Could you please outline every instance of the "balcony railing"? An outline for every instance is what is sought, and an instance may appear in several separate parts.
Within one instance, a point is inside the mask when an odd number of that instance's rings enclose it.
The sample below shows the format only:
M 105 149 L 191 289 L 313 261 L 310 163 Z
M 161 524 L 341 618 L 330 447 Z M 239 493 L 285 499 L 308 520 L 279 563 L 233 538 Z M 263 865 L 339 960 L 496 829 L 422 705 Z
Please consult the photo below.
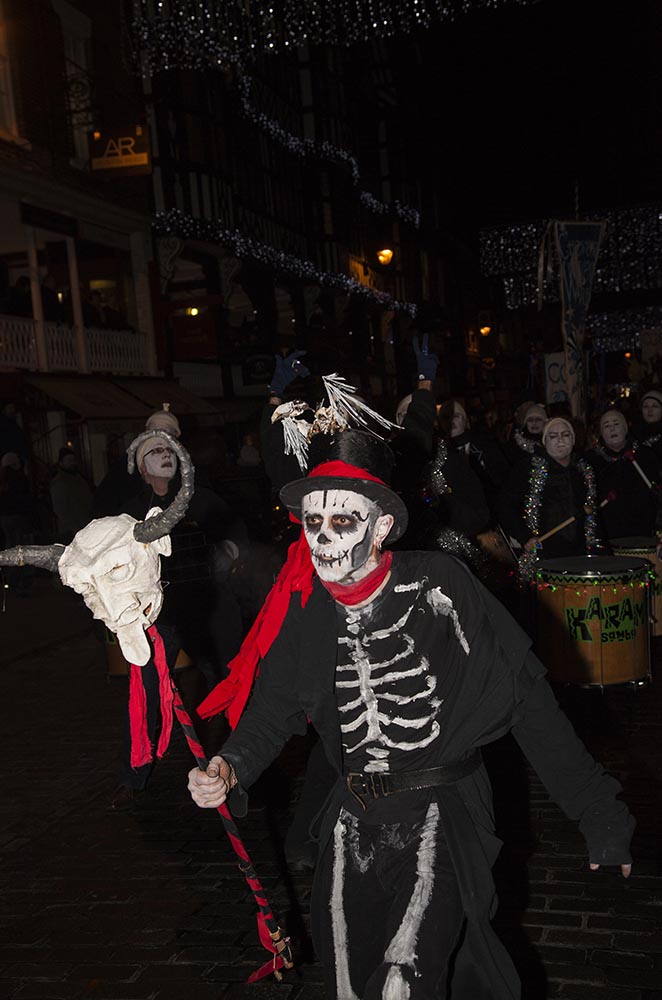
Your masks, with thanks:
M 147 374 L 145 337 L 141 334 L 123 330 L 107 330 L 88 328 L 84 329 L 85 359 L 79 357 L 76 333 L 73 328 L 48 322 L 44 326 L 47 366 L 48 371 L 64 371 L 79 372 L 84 371 L 129 374 Z M 35 371 L 43 370 L 39 366 L 35 320 L 27 318 L 0 315 L 0 367 L 24 369 Z

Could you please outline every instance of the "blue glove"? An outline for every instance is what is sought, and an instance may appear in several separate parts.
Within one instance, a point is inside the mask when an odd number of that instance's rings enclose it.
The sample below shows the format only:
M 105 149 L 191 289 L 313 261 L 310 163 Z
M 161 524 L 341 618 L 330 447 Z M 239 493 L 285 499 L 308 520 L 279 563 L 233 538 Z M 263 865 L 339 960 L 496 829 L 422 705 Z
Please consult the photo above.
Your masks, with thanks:
M 299 361 L 299 358 L 305 355 L 306 351 L 300 350 L 296 350 L 285 358 L 280 355 L 275 356 L 275 367 L 269 387 L 271 394 L 274 396 L 282 397 L 287 386 L 297 378 L 304 378 L 310 374 L 309 369 Z
M 438 357 L 433 353 L 429 353 L 429 336 L 427 333 L 423 335 L 422 346 L 419 347 L 419 341 L 417 335 L 413 337 L 413 348 L 416 358 L 418 380 L 422 381 L 426 380 L 433 381 L 435 378 L 439 362 Z

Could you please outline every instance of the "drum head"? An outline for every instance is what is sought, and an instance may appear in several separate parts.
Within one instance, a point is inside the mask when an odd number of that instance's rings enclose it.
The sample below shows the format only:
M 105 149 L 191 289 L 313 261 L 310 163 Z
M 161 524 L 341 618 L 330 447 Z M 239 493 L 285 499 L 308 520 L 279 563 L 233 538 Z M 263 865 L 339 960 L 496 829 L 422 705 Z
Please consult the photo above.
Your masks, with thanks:
M 617 578 L 628 578 L 647 573 L 649 568 L 645 560 L 628 557 L 594 556 L 574 556 L 576 557 L 548 559 L 541 562 L 537 572 L 538 577 L 544 580 L 554 578 L 562 580 L 580 580 L 584 579 L 597 580 L 603 577 L 612 579 Z
M 613 549 L 640 550 L 648 550 L 657 548 L 657 538 L 648 536 L 635 536 L 631 537 L 627 537 L 611 539 L 610 543 Z

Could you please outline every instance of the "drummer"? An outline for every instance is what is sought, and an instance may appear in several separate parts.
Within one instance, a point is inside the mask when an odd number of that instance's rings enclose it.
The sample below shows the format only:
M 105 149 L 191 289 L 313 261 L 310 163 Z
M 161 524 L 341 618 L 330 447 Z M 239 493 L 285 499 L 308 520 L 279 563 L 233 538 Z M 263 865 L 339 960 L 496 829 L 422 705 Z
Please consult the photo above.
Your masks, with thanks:
M 650 389 L 643 394 L 641 401 L 641 421 L 636 430 L 636 437 L 640 444 L 650 447 L 655 453 L 658 459 L 662 464 L 662 392 L 655 389 Z
M 531 456 L 528 462 L 514 467 L 498 499 L 498 510 L 500 523 L 523 552 L 545 558 L 583 555 L 596 550 L 601 545 L 596 516 L 596 495 L 595 474 L 591 465 L 583 459 L 577 459 L 574 453 L 575 433 L 572 423 L 564 417 L 554 417 L 546 422 L 542 434 L 543 454 Z
M 627 420 L 623 413 L 615 409 L 610 409 L 601 415 L 599 424 L 600 440 L 586 456 L 596 472 L 598 497 L 601 507 L 601 521 L 608 540 L 639 536 L 653 537 L 656 529 L 660 504 L 660 494 L 658 488 L 661 478 L 661 467 L 659 458 L 650 446 L 637 446 L 631 439 Z

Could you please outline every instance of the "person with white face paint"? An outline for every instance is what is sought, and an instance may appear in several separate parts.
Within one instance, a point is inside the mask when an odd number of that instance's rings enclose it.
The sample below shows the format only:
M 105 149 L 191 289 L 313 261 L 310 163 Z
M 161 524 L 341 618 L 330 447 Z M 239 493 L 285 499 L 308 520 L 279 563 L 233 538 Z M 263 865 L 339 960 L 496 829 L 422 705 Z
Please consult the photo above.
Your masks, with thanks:
M 479 486 L 477 490 L 470 484 L 467 492 L 451 484 L 452 492 L 456 494 L 465 511 L 473 507 L 477 516 L 473 519 L 477 526 L 472 529 L 458 528 L 468 534 L 476 534 L 487 526 L 490 516 L 494 519 L 496 512 L 495 502 L 497 494 L 510 472 L 510 466 L 498 442 L 483 430 L 471 427 L 464 407 L 456 400 L 449 400 L 442 407 L 440 418 L 443 433 L 448 429 L 445 437 L 449 448 L 464 458 L 479 481 Z
M 633 437 L 641 445 L 651 449 L 660 463 L 662 463 L 662 392 L 657 389 L 649 389 L 643 393 L 640 404 L 641 412 L 641 418 L 635 427 Z
M 578 821 L 587 841 L 591 869 L 614 864 L 626 878 L 630 873 L 629 842 L 634 822 L 616 796 L 620 787 L 590 758 L 557 706 L 529 640 L 512 618 L 457 559 L 438 552 L 392 552 L 384 547 L 402 535 L 408 518 L 403 503 L 387 484 L 393 460 L 384 444 L 369 434 L 347 431 L 311 443 L 312 472 L 282 488 L 282 500 L 304 528 L 261 614 L 257 632 L 264 656 L 255 686 L 243 665 L 213 692 L 200 709 L 205 715 L 225 709 L 235 730 L 205 771 L 195 768 L 188 774 L 191 797 L 202 808 L 214 809 L 226 800 L 238 816 L 246 809 L 246 791 L 275 758 L 290 735 L 306 733 L 308 719 L 315 728 L 337 777 L 318 829 L 320 852 L 311 904 L 313 939 L 325 973 L 327 996 L 339 1000 L 441 1000 L 446 994 L 449 959 L 465 928 L 453 969 L 452 1000 L 511 1000 L 518 995 L 518 979 L 510 959 L 489 926 L 495 902 L 491 868 L 499 849 L 493 827 L 489 782 L 478 749 L 511 730 L 556 800 Z
M 529 460 L 514 467 L 498 499 L 499 520 L 509 534 L 527 553 L 538 552 L 543 559 L 584 554 L 598 551 L 602 544 L 602 534 L 599 519 L 594 468 L 588 461 L 574 458 L 575 432 L 572 423 L 564 417 L 554 417 L 546 422 L 542 437 L 545 455 L 533 455 Z M 538 537 L 555 528 L 571 516 L 576 519 L 539 544 Z
M 505 455 L 512 466 L 529 459 L 531 455 L 542 453 L 542 432 L 548 416 L 543 405 L 528 400 L 516 412 L 515 423 L 511 435 L 504 448 Z
M 653 448 L 639 445 L 630 438 L 628 423 L 623 413 L 615 409 L 610 409 L 601 415 L 599 423 L 600 439 L 588 453 L 586 457 L 596 471 L 598 500 L 606 502 L 602 510 L 602 520 L 607 539 L 652 538 L 656 531 L 660 505 L 660 496 L 658 485 L 662 478 L 662 470 L 658 456 Z
M 193 699 L 194 703 L 208 690 L 222 677 L 227 663 L 238 650 L 243 632 L 241 610 L 224 576 L 212 578 L 213 553 L 227 541 L 232 543 L 236 557 L 237 545 L 242 543 L 244 529 L 228 505 L 216 493 L 202 485 L 197 485 L 186 514 L 169 537 L 168 543 L 172 550 L 162 568 L 163 590 L 159 603 L 159 630 L 163 639 L 168 667 L 173 672 L 181 650 L 184 660 L 197 669 L 200 683 Z M 180 488 L 180 473 L 173 435 L 161 431 L 143 439 L 137 448 L 135 463 L 139 478 L 134 475 L 134 493 L 122 503 L 123 513 L 142 520 L 147 510 L 167 509 Z M 117 788 L 109 804 L 112 811 L 132 809 L 141 801 L 153 771 L 153 760 L 137 766 L 132 761 L 132 738 L 128 709 L 123 722 Z M 158 722 L 159 678 L 153 662 L 149 660 L 140 667 L 145 695 L 148 736 L 153 743 Z M 216 617 L 222 618 L 222 628 L 216 628 Z M 183 697 L 188 701 L 187 689 L 182 688 Z

